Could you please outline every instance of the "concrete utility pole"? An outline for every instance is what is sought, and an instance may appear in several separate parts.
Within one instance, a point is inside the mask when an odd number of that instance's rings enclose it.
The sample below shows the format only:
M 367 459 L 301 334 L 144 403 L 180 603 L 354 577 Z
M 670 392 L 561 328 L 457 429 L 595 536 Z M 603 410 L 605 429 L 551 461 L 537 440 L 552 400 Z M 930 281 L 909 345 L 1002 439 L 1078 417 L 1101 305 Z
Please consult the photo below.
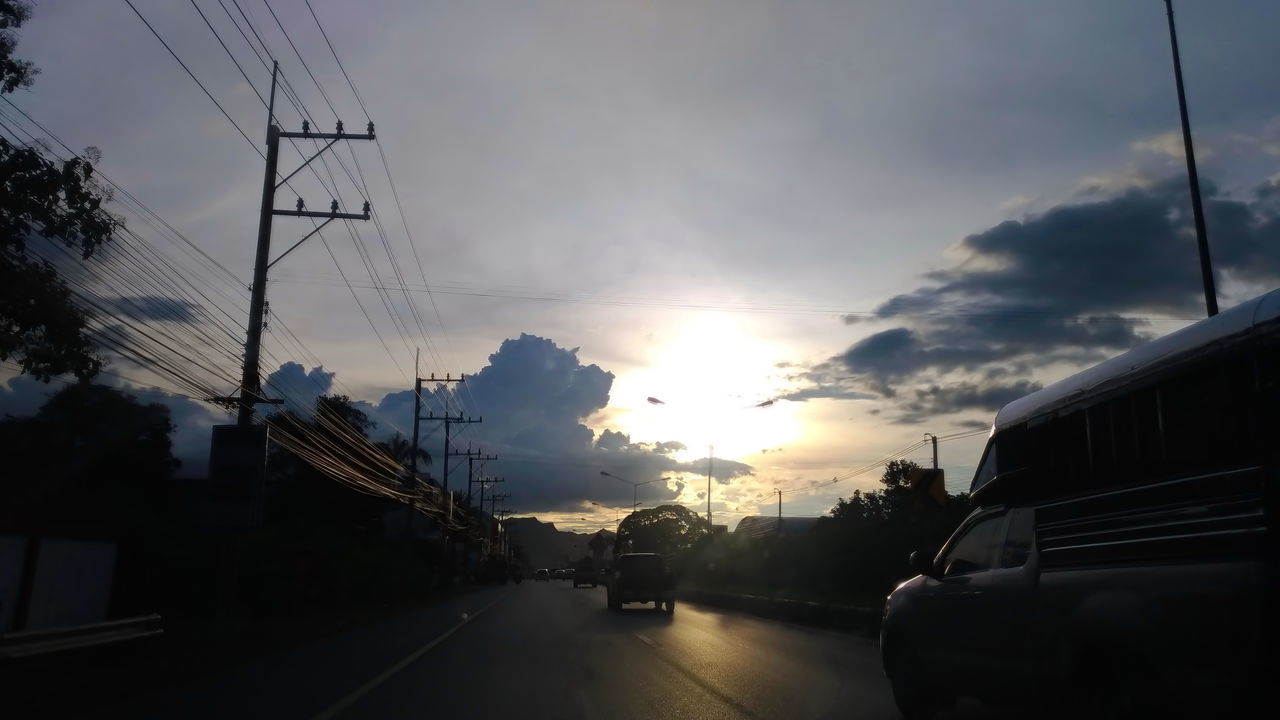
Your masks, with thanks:
M 444 447 L 445 460 L 442 472 L 442 484 L 445 495 L 449 494 L 449 464 L 448 459 L 451 455 L 451 429 L 452 425 L 482 423 L 482 418 L 465 417 L 460 413 L 454 417 L 446 413 L 439 416 L 432 414 L 422 417 L 421 420 L 438 421 L 443 422 L 445 430 Z
M 938 440 L 937 436 L 931 433 L 924 433 L 924 437 L 929 438 L 932 443 L 932 465 L 933 469 L 939 469 L 938 451 Z
M 268 270 L 274 265 L 333 220 L 370 220 L 370 203 L 366 200 L 361 214 L 339 212 L 337 199 L 333 199 L 328 212 L 305 211 L 303 199 L 298 198 L 296 210 L 281 210 L 274 207 L 276 190 L 340 140 L 375 140 L 374 127 L 370 121 L 365 134 L 345 134 L 342 122 L 338 120 L 335 133 L 311 133 L 308 121 L 303 121 L 303 132 L 284 132 L 274 123 L 274 96 L 277 84 L 278 64 L 273 66 L 270 100 L 268 104 L 267 150 L 253 281 L 251 287 L 250 309 L 238 406 L 237 425 L 247 428 L 252 422 L 255 405 L 269 402 L 262 394 L 260 372 L 261 337 L 266 304 L 266 287 Z M 274 260 L 269 260 L 273 217 L 277 215 L 323 219 L 322 223 Z M 292 172 L 277 183 L 279 144 L 282 137 L 330 141 Z
M 421 397 L 422 383 L 429 382 L 438 384 L 459 383 L 465 382 L 465 375 L 461 375 L 457 378 L 453 378 L 448 373 L 444 379 L 436 378 L 433 372 L 429 378 L 416 377 L 417 359 L 415 355 L 415 389 L 414 393 L 415 405 L 412 439 L 412 452 L 411 469 L 416 475 L 417 469 L 417 456 L 420 451 L 419 439 L 420 435 L 420 420 L 433 418 L 422 418 L 421 413 L 421 407 L 422 401 Z M 445 458 L 446 473 L 448 462 Z
M 778 533 L 781 534 L 782 518 L 782 498 L 783 494 L 781 489 L 774 488 L 774 493 L 776 493 L 778 501 L 777 524 Z
M 477 480 L 480 487 L 479 499 L 477 507 L 482 514 L 485 497 L 485 493 L 484 492 L 486 483 L 493 485 L 500 483 L 505 483 L 505 478 L 499 477 L 491 477 L 487 479 L 481 478 Z
M 709 530 L 712 529 L 713 524 L 712 519 L 712 511 L 711 504 L 714 445 L 709 445 L 708 462 L 707 487 L 707 515 Z
M 1181 125 L 1196 234 L 1207 313 L 1211 317 L 1218 313 L 1215 283 L 1213 275 L 1200 189 L 1187 108 L 1172 4 L 1172 0 L 1164 0 L 1166 7 Z
M 468 486 L 465 504 L 468 509 L 471 509 L 472 495 L 472 489 L 474 482 L 474 461 L 478 460 L 481 461 L 483 470 L 483 463 L 492 460 L 498 459 L 498 455 L 478 455 L 468 457 Z M 481 503 L 481 510 L 483 504 Z

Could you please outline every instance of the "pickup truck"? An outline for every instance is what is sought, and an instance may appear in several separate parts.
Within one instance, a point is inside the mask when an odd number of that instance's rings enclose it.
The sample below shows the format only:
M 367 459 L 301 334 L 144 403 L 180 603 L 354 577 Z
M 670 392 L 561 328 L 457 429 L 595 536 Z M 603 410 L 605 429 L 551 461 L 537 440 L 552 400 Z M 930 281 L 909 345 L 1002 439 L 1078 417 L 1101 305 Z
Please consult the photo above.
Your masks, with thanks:
M 650 553 L 629 553 L 618 556 L 609 574 L 607 585 L 607 608 L 614 610 L 621 609 L 623 604 L 654 602 L 655 609 L 662 610 L 669 614 L 675 611 L 674 591 L 675 587 L 674 576 L 666 559 L 661 555 Z

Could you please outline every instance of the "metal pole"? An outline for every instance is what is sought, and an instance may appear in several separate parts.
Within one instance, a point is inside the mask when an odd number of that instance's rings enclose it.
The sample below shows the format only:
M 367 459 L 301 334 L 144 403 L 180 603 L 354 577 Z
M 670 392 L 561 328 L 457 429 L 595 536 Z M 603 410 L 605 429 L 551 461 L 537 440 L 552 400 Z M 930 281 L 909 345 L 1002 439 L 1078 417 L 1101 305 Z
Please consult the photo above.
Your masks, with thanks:
M 1203 288 L 1208 316 L 1215 316 L 1218 312 L 1215 284 L 1212 269 L 1201 197 L 1185 94 L 1173 13 L 1172 0 L 1164 0 L 1166 6 L 1180 116 L 1184 147 L 1196 234 Z
M 708 474 L 707 478 L 708 482 L 707 495 L 707 515 L 709 528 L 713 524 L 712 521 L 711 495 L 712 491 L 712 475 L 713 465 L 714 445 L 709 445 L 708 466 Z
M 261 384 L 259 367 L 261 339 L 265 301 L 265 296 L 275 193 L 280 129 L 274 123 L 273 110 L 278 64 L 273 64 L 271 97 L 268 107 L 267 152 L 253 280 L 251 288 L 251 298 L 237 422 L 242 428 L 251 425 L 255 405 L 261 398 Z

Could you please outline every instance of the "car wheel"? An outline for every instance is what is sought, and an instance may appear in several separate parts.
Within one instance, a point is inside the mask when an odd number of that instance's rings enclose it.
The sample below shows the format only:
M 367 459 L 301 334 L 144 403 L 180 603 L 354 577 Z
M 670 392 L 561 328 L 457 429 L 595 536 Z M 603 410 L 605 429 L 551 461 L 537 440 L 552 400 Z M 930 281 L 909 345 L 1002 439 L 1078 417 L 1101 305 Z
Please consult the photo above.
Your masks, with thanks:
M 666 614 L 673 614 L 675 609 L 675 600 L 667 600 L 665 603 L 665 608 L 664 610 Z
M 943 704 L 938 694 L 931 689 L 919 678 L 917 669 L 913 667 L 912 655 L 903 649 L 899 648 L 890 652 L 889 657 L 890 682 L 895 702 L 900 712 L 906 720 L 926 720 L 933 718 L 939 706 Z

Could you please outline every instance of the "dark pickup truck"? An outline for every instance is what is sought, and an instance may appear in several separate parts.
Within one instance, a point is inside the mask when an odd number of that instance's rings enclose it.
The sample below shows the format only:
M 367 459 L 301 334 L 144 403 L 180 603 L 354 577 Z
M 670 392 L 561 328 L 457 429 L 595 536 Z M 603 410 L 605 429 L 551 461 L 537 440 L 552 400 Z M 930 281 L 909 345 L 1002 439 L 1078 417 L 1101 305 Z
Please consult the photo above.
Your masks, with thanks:
M 653 602 L 656 608 L 669 614 L 675 612 L 674 590 L 675 586 L 674 577 L 666 559 L 661 555 L 650 553 L 630 553 L 618 556 L 610 572 L 607 584 L 607 607 L 616 610 L 626 603 L 642 603 Z

